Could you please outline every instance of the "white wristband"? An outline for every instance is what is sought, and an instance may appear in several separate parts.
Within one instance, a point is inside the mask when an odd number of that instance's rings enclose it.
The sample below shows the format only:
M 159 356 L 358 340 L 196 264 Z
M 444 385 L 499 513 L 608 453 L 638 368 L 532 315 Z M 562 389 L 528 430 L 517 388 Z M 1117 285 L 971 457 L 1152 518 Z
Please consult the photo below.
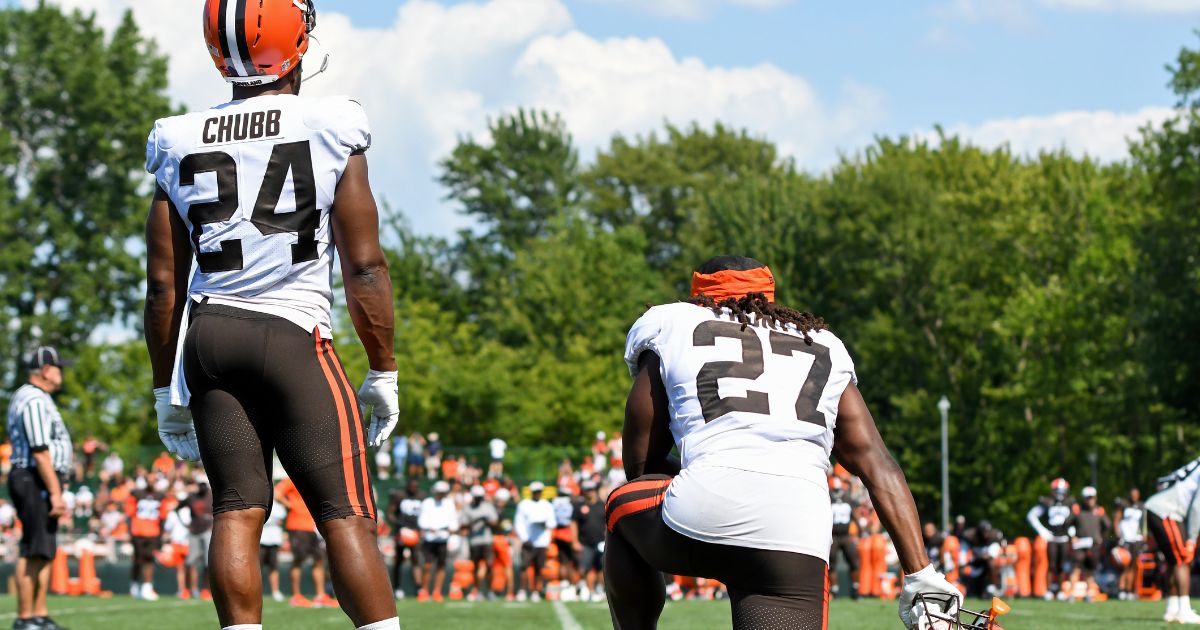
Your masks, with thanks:
M 930 563 L 920 570 L 914 573 L 905 575 L 904 579 L 906 584 L 918 581 L 936 574 L 937 572 L 933 565 Z

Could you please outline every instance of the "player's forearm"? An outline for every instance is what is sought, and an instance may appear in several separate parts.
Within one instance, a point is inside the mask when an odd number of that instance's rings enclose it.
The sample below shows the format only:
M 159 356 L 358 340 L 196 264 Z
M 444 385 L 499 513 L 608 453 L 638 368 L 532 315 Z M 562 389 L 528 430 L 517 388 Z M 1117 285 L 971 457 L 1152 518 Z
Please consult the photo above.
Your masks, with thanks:
M 146 346 L 149 353 L 153 372 L 153 386 L 156 388 L 169 386 L 174 365 L 175 346 L 177 341 L 178 321 L 182 317 L 181 309 L 176 308 L 177 301 L 174 287 L 150 281 L 147 286 L 144 314 L 144 326 Z
M 61 496 L 61 488 L 57 474 L 53 466 L 51 456 L 48 450 L 40 450 L 32 453 L 38 472 L 46 486 L 49 496 L 54 497 Z
M 391 281 L 386 262 L 381 256 L 379 260 L 344 266 L 344 279 L 348 308 L 355 330 L 366 351 L 371 369 L 386 372 L 397 370 L 393 347 L 394 335 L 394 307 Z
M 902 470 L 890 455 L 884 453 L 870 459 L 872 464 L 859 471 L 882 523 L 889 533 L 896 547 L 902 569 L 907 573 L 914 573 L 925 567 L 929 562 L 924 548 L 918 511 Z

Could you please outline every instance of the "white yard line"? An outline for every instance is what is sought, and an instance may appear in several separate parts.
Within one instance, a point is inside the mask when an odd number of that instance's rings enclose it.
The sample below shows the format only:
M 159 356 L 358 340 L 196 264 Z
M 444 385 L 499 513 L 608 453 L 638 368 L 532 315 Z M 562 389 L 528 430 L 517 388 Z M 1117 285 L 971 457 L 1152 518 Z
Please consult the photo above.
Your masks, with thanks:
M 53 601 L 50 612 L 51 616 L 90 613 L 125 612 L 133 610 L 145 610 L 149 611 L 154 609 L 155 604 L 150 602 L 118 606 L 101 606 L 66 608 L 59 608 L 53 607 Z M 193 602 L 184 601 L 161 603 L 170 606 L 179 607 L 193 605 Z M 16 613 L 0 613 L 0 620 L 16 619 Z M 163 605 L 159 604 L 157 609 L 161 610 Z
M 583 630 L 579 623 L 561 601 L 553 601 L 553 608 L 563 630 Z

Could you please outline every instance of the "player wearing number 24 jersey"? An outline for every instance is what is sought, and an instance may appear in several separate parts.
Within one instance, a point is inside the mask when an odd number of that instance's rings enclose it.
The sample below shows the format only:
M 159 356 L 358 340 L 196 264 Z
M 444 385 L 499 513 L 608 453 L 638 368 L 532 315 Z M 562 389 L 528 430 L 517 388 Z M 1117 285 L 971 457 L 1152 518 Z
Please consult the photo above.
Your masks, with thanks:
M 613 491 L 607 503 L 606 583 L 614 626 L 620 630 L 654 628 L 665 600 L 658 572 L 714 578 L 729 586 L 735 630 L 822 629 L 827 625 L 827 562 L 831 544 L 832 518 L 826 476 L 831 452 L 849 471 L 862 476 L 879 514 L 893 536 L 906 575 L 899 616 L 909 629 L 917 622 L 914 600 L 919 593 L 959 599 L 959 592 L 931 567 L 925 554 L 916 508 L 901 471 L 889 454 L 859 393 L 853 363 L 844 345 L 817 317 L 774 304 L 774 279 L 769 269 L 754 259 L 721 255 L 695 271 L 691 300 L 650 308 L 628 334 L 625 358 L 636 379 L 628 399 L 623 433 L 625 474 L 633 481 Z M 674 445 L 680 450 L 680 463 L 667 458 Z
M 159 120 L 148 137 L 146 166 L 158 183 L 147 226 L 148 266 L 145 337 L 151 354 L 160 437 L 172 452 L 185 459 L 203 459 L 213 489 L 212 586 L 221 626 L 258 627 L 261 623 L 261 576 L 257 560 L 259 532 L 273 504 L 273 453 L 277 455 L 327 542 L 335 589 L 344 609 L 357 626 L 380 630 L 400 628 L 386 570 L 376 542 L 376 506 L 367 466 L 368 448 L 386 440 L 398 418 L 397 374 L 393 348 L 392 288 L 378 236 L 378 213 L 369 185 L 365 153 L 371 146 L 370 128 L 362 106 L 349 98 L 301 98 L 302 63 L 317 16 L 313 0 L 206 0 L 202 15 L 205 40 L 216 67 L 233 85 L 233 101 L 206 110 Z M 335 247 L 341 259 L 348 309 L 372 367 L 357 395 L 332 345 L 332 273 Z M 369 429 L 363 417 L 372 409 Z

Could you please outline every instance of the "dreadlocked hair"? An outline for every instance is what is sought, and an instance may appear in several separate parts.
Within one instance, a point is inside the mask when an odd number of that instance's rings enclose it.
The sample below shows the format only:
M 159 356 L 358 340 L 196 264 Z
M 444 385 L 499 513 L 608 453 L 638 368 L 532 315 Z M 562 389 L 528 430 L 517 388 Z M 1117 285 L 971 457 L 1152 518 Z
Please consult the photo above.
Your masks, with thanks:
M 790 324 L 801 334 L 808 345 L 814 343 L 808 333 L 828 329 L 823 319 L 808 312 L 797 310 L 770 302 L 762 292 L 752 292 L 739 299 L 729 298 L 717 302 L 707 295 L 701 294 L 691 298 L 686 302 L 709 309 L 719 317 L 729 316 L 736 322 L 741 323 L 743 332 L 750 325 L 782 330 Z

